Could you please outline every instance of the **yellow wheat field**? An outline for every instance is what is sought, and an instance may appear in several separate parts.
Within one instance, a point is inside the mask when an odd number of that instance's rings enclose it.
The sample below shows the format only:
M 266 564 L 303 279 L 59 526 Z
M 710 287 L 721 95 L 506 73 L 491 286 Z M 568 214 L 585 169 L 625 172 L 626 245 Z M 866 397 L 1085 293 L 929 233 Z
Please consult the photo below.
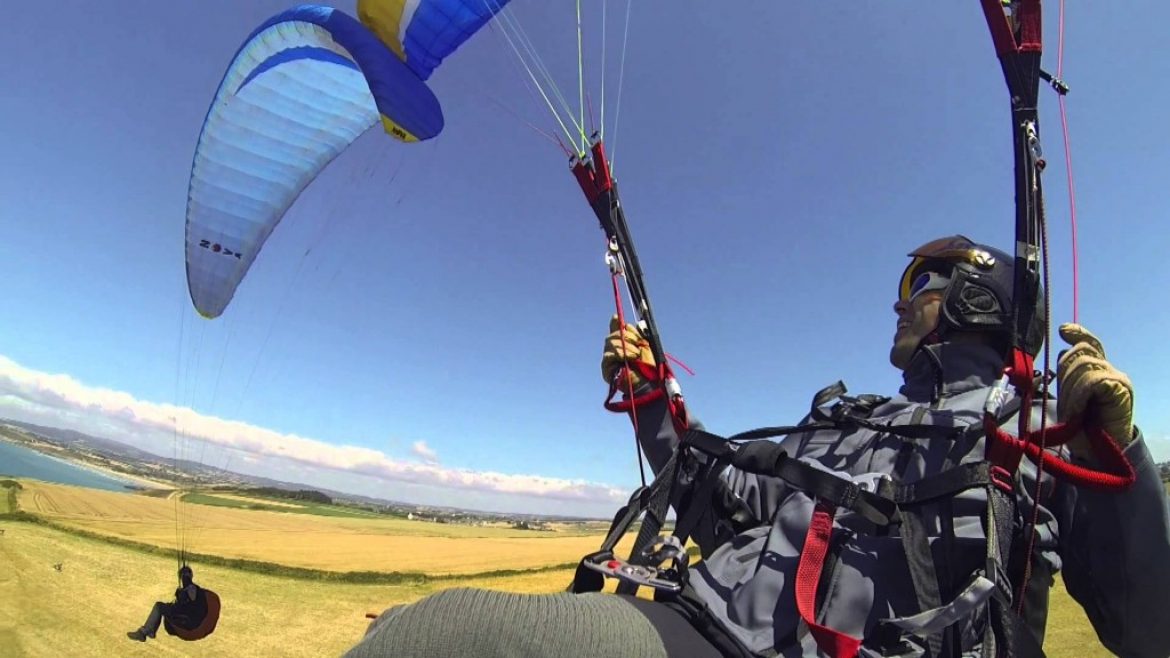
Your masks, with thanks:
M 18 499 L 20 508 L 60 524 L 102 534 L 163 547 L 175 547 L 181 533 L 187 551 L 332 571 L 411 571 L 432 574 L 466 574 L 505 569 L 532 569 L 569 562 L 597 549 L 602 535 L 575 536 L 553 531 L 528 531 L 406 521 L 398 519 L 330 517 L 199 505 L 126 493 L 110 492 L 25 480 Z M 619 548 L 626 550 L 633 538 L 631 532 Z
M 144 645 L 128 641 L 124 633 L 139 626 L 155 600 L 169 598 L 174 586 L 175 560 L 42 526 L 0 519 L 0 656 L 18 658 L 37 656 L 229 656 L 238 657 L 339 655 L 360 638 L 368 623 L 364 615 L 450 587 L 475 587 L 532 594 L 562 591 L 572 577 L 572 568 L 502 577 L 469 576 L 457 580 L 393 585 L 371 585 L 332 583 L 260 574 L 196 563 L 196 581 L 222 595 L 223 613 L 215 635 L 194 644 L 163 637 Z M 133 514 L 144 514 L 153 523 L 171 522 L 174 502 L 141 497 L 24 481 L 21 507 L 63 523 L 97 531 L 133 527 Z M 455 540 L 468 549 L 504 539 L 547 545 L 549 533 L 519 533 L 522 537 L 436 537 L 435 531 L 475 532 L 481 529 L 400 522 L 383 523 L 368 535 L 356 534 L 354 527 L 382 522 L 208 508 L 217 513 L 207 518 L 223 525 L 217 532 L 229 535 L 232 523 L 246 536 L 260 535 L 263 528 L 245 521 L 291 523 L 277 532 L 294 532 L 296 523 L 321 524 L 342 538 L 348 528 L 360 563 L 369 564 L 380 560 L 373 544 L 353 537 L 378 537 L 377 532 L 422 528 L 433 534 L 399 538 L 420 541 L 418 550 L 427 555 Z M 1058 584 L 1053 593 L 1045 648 L 1051 658 L 1096 658 L 1111 655 L 1101 647 L 1083 614 Z M 287 547 L 270 541 L 260 560 L 279 563 Z M 574 546 L 571 552 L 557 554 L 546 548 L 549 563 L 572 562 L 581 554 Z M 418 555 L 401 554 L 393 569 L 420 562 Z M 509 556 L 497 555 L 489 571 L 512 567 Z M 599 538 L 588 538 L 592 548 Z
M 0 520 L 0 629 L 0 657 L 9 658 L 68 656 L 74 658 L 119 656 L 296 657 L 338 656 L 359 640 L 367 627 L 366 613 L 379 612 L 392 605 L 413 601 L 432 592 L 452 587 L 478 587 L 524 593 L 562 591 L 572 577 L 572 569 L 499 578 L 468 578 L 460 581 L 412 585 L 365 585 L 326 583 L 264 575 L 195 563 L 196 582 L 220 594 L 224 607 L 216 632 L 202 642 L 186 643 L 160 633 L 159 638 L 144 645 L 129 641 L 124 634 L 142 624 L 153 602 L 173 596 L 176 563 L 173 558 L 154 556 L 42 526 Z
M 195 644 L 162 636 L 144 645 L 126 640 L 124 633 L 140 625 L 154 600 L 170 597 L 174 584 L 175 561 L 32 524 L 0 520 L 0 632 L 0 656 L 7 658 L 62 656 L 77 658 L 116 656 L 166 657 L 187 656 L 255 658 L 262 657 L 338 656 L 359 640 L 368 622 L 363 616 L 449 587 L 476 587 L 521 593 L 561 592 L 573 575 L 570 569 L 505 577 L 471 577 L 458 581 L 413 585 L 365 585 L 326 583 L 257 574 L 220 567 L 195 564 L 197 581 L 220 594 L 224 609 L 215 634 Z M 1045 651 L 1053 658 L 1102 658 L 1110 655 L 1097 641 L 1083 614 L 1058 584 L 1053 593 Z

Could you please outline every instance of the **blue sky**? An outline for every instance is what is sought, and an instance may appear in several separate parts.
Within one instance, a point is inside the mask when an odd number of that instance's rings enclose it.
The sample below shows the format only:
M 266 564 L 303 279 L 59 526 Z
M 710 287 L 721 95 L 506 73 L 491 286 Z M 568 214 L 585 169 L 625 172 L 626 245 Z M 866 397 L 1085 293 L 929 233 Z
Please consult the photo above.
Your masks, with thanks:
M 559 151 L 523 123 L 554 126 L 526 88 L 499 30 L 484 30 L 444 63 L 429 82 L 444 106 L 446 129 L 431 142 L 406 146 L 372 130 L 333 163 L 289 211 L 224 317 L 211 323 L 194 316 L 184 280 L 183 225 L 191 158 L 203 116 L 231 55 L 254 27 L 292 2 L 64 2 L 7 6 L 11 30 L 0 44 L 0 112 L 4 155 L 0 165 L 0 276 L 6 308 L 0 326 L 0 414 L 87 429 L 169 454 L 187 445 L 160 429 L 159 418 L 187 406 L 219 440 L 197 455 L 214 465 L 390 498 L 492 509 L 607 515 L 639 477 L 626 419 L 603 411 L 598 360 L 612 305 L 600 231 Z M 901 377 L 887 362 L 896 285 L 907 251 L 933 237 L 958 233 L 1004 247 L 1012 240 L 1011 152 L 1005 86 L 977 3 L 749 3 L 714 16 L 708 2 L 637 2 L 632 14 L 619 127 L 613 132 L 617 41 L 625 4 L 609 5 L 607 135 L 666 347 L 697 371 L 681 381 L 691 406 L 715 432 L 796 421 L 817 389 L 842 377 L 854 392 L 893 393 Z M 1136 383 L 1138 420 L 1157 458 L 1170 459 L 1166 332 L 1170 276 L 1164 266 L 1170 134 L 1165 128 L 1167 58 L 1157 57 L 1170 8 L 1142 0 L 1119 12 L 1110 3 L 1075 3 L 1068 17 L 1065 63 L 1080 225 L 1081 321 L 1104 340 L 1109 356 Z M 1056 97 L 1041 95 L 1055 319 L 1072 316 L 1068 206 Z M 567 94 L 576 99 L 576 36 L 572 3 L 514 0 L 512 8 Z M 601 4 L 585 3 L 587 84 L 599 101 Z M 1046 69 L 1056 67 L 1056 4 L 1047 17 Z

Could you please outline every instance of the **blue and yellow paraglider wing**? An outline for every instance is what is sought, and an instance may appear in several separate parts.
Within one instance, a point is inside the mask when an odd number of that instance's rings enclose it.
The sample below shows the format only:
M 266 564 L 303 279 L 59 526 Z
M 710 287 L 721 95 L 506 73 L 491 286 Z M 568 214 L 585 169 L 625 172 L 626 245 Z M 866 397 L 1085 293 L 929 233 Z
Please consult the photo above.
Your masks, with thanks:
M 443 60 L 457 49 L 507 4 L 509 0 L 358 0 L 357 10 L 360 20 L 400 57 L 421 79 L 426 80 Z
M 355 18 L 327 7 L 300 6 L 269 19 L 249 36 L 230 64 L 206 116 L 195 151 L 189 188 L 186 223 L 186 266 L 189 291 L 197 311 L 205 317 L 216 318 L 224 311 L 266 239 L 304 188 L 343 150 L 380 120 L 388 132 L 405 142 L 429 139 L 442 131 L 443 119 L 439 103 L 425 83 Z

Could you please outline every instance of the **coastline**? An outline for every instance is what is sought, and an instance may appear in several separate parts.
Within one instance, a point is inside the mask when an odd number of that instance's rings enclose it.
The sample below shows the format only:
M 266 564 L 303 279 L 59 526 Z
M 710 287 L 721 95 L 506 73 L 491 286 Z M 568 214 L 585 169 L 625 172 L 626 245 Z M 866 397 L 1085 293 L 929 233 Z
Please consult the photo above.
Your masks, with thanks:
M 56 455 L 46 455 L 59 459 L 77 467 L 110 477 L 126 481 L 133 485 L 149 489 L 166 489 L 171 490 L 176 489 L 175 485 L 164 481 L 151 479 L 141 476 L 125 473 L 83 460 Z
M 173 490 L 177 488 L 173 483 L 161 480 L 156 480 L 142 476 L 121 472 L 77 457 L 65 451 L 48 451 L 40 449 L 36 446 L 0 435 L 0 439 L 17 446 L 31 450 L 42 456 L 97 474 L 116 479 L 132 486 L 150 489 L 162 489 Z

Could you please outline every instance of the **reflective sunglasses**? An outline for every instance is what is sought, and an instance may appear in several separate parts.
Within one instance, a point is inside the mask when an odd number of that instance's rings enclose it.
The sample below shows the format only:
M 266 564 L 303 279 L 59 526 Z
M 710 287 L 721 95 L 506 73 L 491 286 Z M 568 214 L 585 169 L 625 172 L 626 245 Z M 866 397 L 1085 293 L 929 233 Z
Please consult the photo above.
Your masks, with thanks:
M 919 275 L 913 280 L 908 289 L 903 301 L 911 301 L 921 294 L 925 292 L 936 290 L 944 290 L 950 283 L 950 278 L 936 272 L 928 271 Z

